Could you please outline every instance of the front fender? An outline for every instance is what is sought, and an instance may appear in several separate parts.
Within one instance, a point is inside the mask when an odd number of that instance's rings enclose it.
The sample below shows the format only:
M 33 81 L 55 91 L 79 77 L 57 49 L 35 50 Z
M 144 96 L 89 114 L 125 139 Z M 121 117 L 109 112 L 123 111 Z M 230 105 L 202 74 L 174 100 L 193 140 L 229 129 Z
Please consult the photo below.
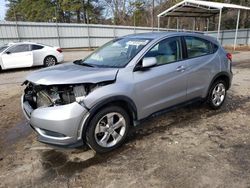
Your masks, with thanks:
M 133 115 L 133 120 L 137 120 L 138 119 L 137 114 L 137 107 L 136 105 L 129 94 L 131 89 L 127 88 L 127 95 L 122 94 L 121 90 L 118 91 L 117 89 L 118 85 L 114 93 L 114 84 L 110 84 L 112 85 L 103 86 L 99 88 L 98 88 L 92 92 L 85 98 L 84 103 L 85 107 L 89 109 L 89 115 L 85 122 L 82 131 L 83 135 L 86 131 L 90 121 L 94 115 L 98 112 L 99 109 L 108 104 L 115 102 L 125 102 L 131 113 L 132 111 Z M 124 89 L 125 89 L 123 85 L 119 87 Z M 83 138 L 85 138 L 84 135 Z
M 84 100 L 84 105 L 90 110 L 104 105 L 111 102 L 119 101 L 123 101 L 129 104 L 133 107 L 133 110 L 135 110 L 137 105 L 136 105 L 132 99 L 133 97 L 133 88 L 128 86 L 128 85 L 123 84 L 119 84 L 117 82 L 104 86 L 102 86 L 89 93 Z

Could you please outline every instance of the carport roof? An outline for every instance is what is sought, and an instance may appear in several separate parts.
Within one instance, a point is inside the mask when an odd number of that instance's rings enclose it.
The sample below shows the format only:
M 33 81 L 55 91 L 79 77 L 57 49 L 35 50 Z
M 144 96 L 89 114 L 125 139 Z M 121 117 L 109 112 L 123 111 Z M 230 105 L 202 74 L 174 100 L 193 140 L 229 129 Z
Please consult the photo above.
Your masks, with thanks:
M 168 16 L 173 17 L 209 17 L 213 16 L 217 14 L 224 8 L 233 9 L 237 9 L 250 10 L 250 8 L 248 7 L 243 6 L 239 5 L 224 3 L 215 2 L 196 0 L 185 0 L 177 4 L 166 10 L 158 15 L 158 17 Z

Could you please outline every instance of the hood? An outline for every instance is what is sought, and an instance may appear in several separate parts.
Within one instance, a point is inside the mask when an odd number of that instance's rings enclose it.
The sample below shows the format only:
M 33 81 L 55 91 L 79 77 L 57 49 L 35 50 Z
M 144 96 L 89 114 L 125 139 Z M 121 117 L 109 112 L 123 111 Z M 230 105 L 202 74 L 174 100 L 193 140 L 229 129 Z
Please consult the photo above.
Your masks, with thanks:
M 88 67 L 71 63 L 66 63 L 64 64 L 58 65 L 56 66 L 43 69 L 36 71 L 27 76 L 26 80 L 27 80 L 38 85 L 55 85 L 70 84 L 91 83 L 96 83 L 106 81 L 111 81 L 115 80 L 116 76 L 117 73 L 119 69 L 117 68 L 102 68 Z

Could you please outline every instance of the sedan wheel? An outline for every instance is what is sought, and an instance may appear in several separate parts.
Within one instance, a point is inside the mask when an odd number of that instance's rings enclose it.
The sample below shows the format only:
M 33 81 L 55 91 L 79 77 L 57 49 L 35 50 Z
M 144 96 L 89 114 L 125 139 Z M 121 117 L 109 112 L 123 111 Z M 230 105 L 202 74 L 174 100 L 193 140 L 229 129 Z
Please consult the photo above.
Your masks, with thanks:
M 116 106 L 112 106 L 103 109 L 96 114 L 91 121 L 88 129 L 86 133 L 86 137 L 88 145 L 94 150 L 97 152 L 101 153 L 110 151 L 119 146 L 123 143 L 128 133 L 129 125 L 129 117 L 126 111 L 125 111 L 121 108 Z
M 49 56 L 45 58 L 44 63 L 44 64 L 46 67 L 53 66 L 56 64 L 56 58 L 51 56 Z

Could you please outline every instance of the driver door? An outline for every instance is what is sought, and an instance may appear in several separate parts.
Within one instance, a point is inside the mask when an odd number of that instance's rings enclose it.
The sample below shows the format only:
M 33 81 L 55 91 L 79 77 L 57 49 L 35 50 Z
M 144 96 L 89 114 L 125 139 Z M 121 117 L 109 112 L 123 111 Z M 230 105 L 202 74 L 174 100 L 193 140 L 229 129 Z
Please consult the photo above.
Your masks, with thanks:
M 33 65 L 33 55 L 31 50 L 30 49 L 30 45 L 26 44 L 19 44 L 21 45 L 16 45 L 9 48 L 2 56 L 2 60 L 3 64 L 6 69 L 11 68 L 29 67 Z
M 151 57 L 155 57 L 157 60 L 157 64 L 149 69 L 143 70 L 144 69 L 134 72 L 134 76 L 136 96 L 137 105 L 140 107 L 140 111 L 138 113 L 138 118 L 141 119 L 147 117 L 153 113 L 172 106 L 183 102 L 186 100 L 187 88 L 187 76 L 185 70 L 187 64 L 185 60 L 183 60 L 182 46 L 180 37 L 175 37 L 162 40 L 151 49 L 146 54 L 143 58 Z

